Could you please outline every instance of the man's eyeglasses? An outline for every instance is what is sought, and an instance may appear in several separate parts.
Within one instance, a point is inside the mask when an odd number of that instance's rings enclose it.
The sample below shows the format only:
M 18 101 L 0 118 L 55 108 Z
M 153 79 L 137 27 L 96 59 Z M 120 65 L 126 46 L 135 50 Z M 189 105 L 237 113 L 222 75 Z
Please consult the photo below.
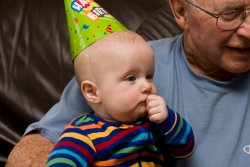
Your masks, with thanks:
M 244 22 L 246 18 L 250 13 L 250 8 L 244 9 L 239 10 L 237 9 L 232 10 L 223 12 L 219 14 L 215 14 L 208 11 L 198 6 L 192 2 L 191 2 L 188 0 L 185 1 L 204 12 L 213 17 L 216 18 L 216 24 L 218 29 L 225 30 L 232 30 L 236 29 Z

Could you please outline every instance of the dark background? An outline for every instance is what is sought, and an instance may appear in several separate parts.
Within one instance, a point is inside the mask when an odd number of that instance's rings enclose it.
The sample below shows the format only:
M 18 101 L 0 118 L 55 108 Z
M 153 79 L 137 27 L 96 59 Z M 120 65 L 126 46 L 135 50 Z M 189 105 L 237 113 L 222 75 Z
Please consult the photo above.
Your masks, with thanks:
M 73 76 L 73 70 L 71 60 L 69 54 L 69 46 L 63 0 L 0 0 L 0 166 L 4 166 L 9 153 L 14 146 L 20 139 L 24 131 L 29 124 L 38 120 L 47 112 L 50 107 L 58 101 L 63 89 L 67 83 Z M 97 2 L 121 22 L 130 29 L 135 31 L 142 35 L 144 39 L 149 40 L 158 39 L 164 37 L 169 37 L 180 33 L 180 29 L 176 25 L 169 8 L 167 0 L 98 0 Z

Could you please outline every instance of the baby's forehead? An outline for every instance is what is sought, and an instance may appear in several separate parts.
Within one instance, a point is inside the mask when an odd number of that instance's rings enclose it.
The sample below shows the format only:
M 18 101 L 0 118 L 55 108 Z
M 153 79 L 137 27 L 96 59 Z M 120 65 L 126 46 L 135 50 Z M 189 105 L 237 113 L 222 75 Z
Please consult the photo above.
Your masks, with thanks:
M 125 49 L 130 50 L 130 48 L 135 47 L 139 46 L 138 45 L 142 46 L 149 47 L 149 46 L 145 40 L 141 37 L 135 33 L 121 32 L 116 32 L 114 33 L 109 35 L 97 41 L 88 47 L 94 55 L 103 55 L 104 53 L 117 52 L 115 53 L 122 51 L 118 49 Z M 134 44 L 139 44 L 137 45 Z M 122 50 L 125 51 L 127 50 Z M 106 54 L 105 56 L 107 56 Z
M 133 55 L 141 55 L 149 51 L 150 52 L 150 47 L 146 41 L 140 36 L 134 32 L 128 31 L 124 31 L 120 32 L 116 32 L 109 35 L 97 41 L 89 47 L 89 51 L 88 54 L 90 57 L 92 63 L 96 65 L 101 64 L 106 61 L 105 65 L 106 64 L 110 62 L 111 63 L 117 59 L 117 58 L 124 59 L 128 59 Z
M 115 32 L 106 36 L 98 41 L 95 42 L 97 43 L 106 44 L 114 42 L 118 42 L 123 43 L 129 42 L 134 43 L 132 42 L 137 42 L 142 41 L 140 42 L 145 42 L 145 41 L 141 36 L 134 32 L 130 31 L 126 31 L 128 30 L 125 31 Z

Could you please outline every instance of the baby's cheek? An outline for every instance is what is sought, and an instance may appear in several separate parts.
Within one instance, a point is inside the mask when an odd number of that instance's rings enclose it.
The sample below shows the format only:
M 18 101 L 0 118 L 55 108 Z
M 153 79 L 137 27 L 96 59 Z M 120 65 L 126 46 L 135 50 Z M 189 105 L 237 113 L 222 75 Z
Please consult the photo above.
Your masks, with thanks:
M 130 106 L 134 103 L 132 102 L 136 99 L 133 97 L 133 95 L 126 93 L 128 94 L 121 94 L 119 98 L 118 96 L 119 100 L 114 99 L 115 101 L 119 101 L 119 103 L 123 106 L 129 107 Z

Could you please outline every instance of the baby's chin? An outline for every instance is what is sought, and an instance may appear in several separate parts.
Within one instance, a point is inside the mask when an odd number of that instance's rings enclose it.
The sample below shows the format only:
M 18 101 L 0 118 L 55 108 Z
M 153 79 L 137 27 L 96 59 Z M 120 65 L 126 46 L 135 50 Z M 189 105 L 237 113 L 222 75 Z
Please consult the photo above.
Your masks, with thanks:
M 137 117 L 136 121 L 141 120 L 148 119 L 148 115 L 146 111 L 142 113 Z
M 121 122 L 128 124 L 130 124 L 141 120 L 145 120 L 148 119 L 148 116 L 146 112 L 145 113 L 132 117 L 134 118 L 124 120 Z

